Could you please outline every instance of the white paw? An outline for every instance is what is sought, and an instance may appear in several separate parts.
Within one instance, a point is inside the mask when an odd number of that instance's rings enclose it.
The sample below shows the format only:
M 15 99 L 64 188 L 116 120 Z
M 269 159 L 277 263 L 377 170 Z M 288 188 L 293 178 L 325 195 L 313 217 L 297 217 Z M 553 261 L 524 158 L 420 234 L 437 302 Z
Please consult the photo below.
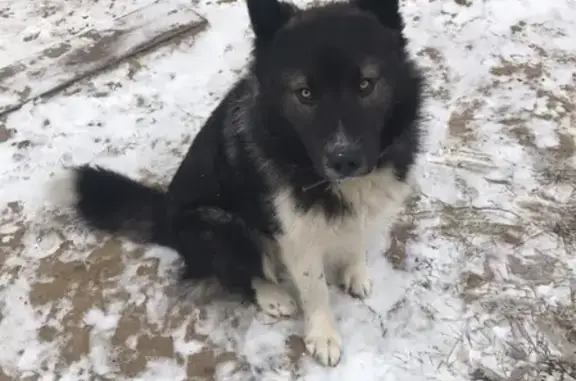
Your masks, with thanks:
M 366 267 L 364 263 L 353 266 L 349 266 L 345 268 L 342 274 L 342 285 L 345 291 L 351 295 L 358 298 L 363 299 L 367 298 L 372 293 L 372 282 L 368 275 Z
M 307 352 L 321 365 L 334 367 L 339 363 L 341 356 L 342 339 L 339 333 L 334 326 L 334 324 L 331 319 L 325 318 L 321 318 L 321 320 L 315 322 L 311 321 L 310 327 L 308 328 L 306 336 L 304 340 Z
M 255 279 L 253 282 L 253 287 L 256 294 L 256 302 L 263 312 L 273 317 L 288 317 L 294 315 L 298 310 L 298 306 L 293 297 L 279 285 L 260 279 Z

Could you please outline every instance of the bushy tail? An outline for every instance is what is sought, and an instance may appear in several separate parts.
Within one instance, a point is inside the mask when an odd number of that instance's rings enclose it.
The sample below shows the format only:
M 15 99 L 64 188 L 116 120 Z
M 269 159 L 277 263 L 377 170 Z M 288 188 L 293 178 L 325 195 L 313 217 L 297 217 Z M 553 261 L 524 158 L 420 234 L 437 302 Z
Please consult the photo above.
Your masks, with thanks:
M 71 204 L 81 219 L 91 227 L 109 233 L 124 236 L 133 240 L 164 245 L 170 245 L 169 231 L 167 228 L 166 193 L 149 187 L 116 172 L 98 167 L 92 167 L 85 165 L 71 170 L 65 178 L 59 179 L 52 191 L 54 196 Z
M 57 180 L 51 190 L 54 201 L 72 206 L 80 218 L 90 227 L 112 234 L 123 236 L 135 241 L 159 244 L 176 250 L 184 260 L 184 279 L 207 279 L 214 276 L 227 288 L 253 297 L 252 278 L 263 277 L 260 241 L 241 219 L 231 213 L 216 206 L 187 206 L 176 209 L 175 205 L 170 206 L 169 194 L 146 186 L 121 174 L 98 167 L 81 166 L 73 170 L 66 176 Z

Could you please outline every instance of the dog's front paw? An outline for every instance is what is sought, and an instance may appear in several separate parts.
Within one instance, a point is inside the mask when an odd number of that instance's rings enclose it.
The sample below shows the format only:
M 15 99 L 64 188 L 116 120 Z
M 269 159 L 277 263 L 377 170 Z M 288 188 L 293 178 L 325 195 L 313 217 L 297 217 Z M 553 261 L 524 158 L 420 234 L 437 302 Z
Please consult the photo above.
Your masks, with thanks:
M 342 278 L 342 286 L 346 292 L 355 297 L 362 299 L 368 298 L 372 291 L 372 282 L 368 274 L 365 264 L 357 264 L 353 266 L 349 266 L 343 269 Z
M 318 362 L 322 365 L 334 367 L 339 363 L 341 356 L 341 352 L 342 342 L 340 334 L 336 329 L 331 319 L 325 318 L 322 318 L 312 321 L 308 329 L 304 340 L 307 352 Z
M 279 285 L 262 280 L 255 280 L 253 284 L 256 295 L 256 301 L 261 310 L 265 313 L 273 317 L 288 317 L 294 315 L 298 310 L 298 305 L 291 295 Z

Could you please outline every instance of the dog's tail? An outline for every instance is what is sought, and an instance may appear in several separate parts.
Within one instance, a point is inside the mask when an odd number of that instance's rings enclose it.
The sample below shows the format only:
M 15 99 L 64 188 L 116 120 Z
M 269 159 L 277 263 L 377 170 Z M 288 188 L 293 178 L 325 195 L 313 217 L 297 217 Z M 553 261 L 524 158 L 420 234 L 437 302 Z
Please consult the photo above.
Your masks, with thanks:
M 77 214 L 89 227 L 109 233 L 123 236 L 136 241 L 171 246 L 170 230 L 167 226 L 167 197 L 165 192 L 144 185 L 128 177 L 113 171 L 101 168 L 85 165 L 67 171 L 65 175 L 56 180 L 51 189 L 52 197 L 59 204 L 65 203 L 73 208 Z
M 98 167 L 82 166 L 69 171 L 54 182 L 51 188 L 51 198 L 55 203 L 71 206 L 79 217 L 90 227 L 107 233 L 125 237 L 137 242 L 157 244 L 176 250 L 184 260 L 184 268 L 183 279 L 205 279 L 215 276 L 221 284 L 233 291 L 239 291 L 254 298 L 252 279 L 257 276 L 263 277 L 260 241 L 239 217 L 220 208 L 207 205 L 203 206 L 179 205 L 177 210 L 167 193 L 147 186 L 116 172 Z M 212 294 L 213 290 L 205 293 Z

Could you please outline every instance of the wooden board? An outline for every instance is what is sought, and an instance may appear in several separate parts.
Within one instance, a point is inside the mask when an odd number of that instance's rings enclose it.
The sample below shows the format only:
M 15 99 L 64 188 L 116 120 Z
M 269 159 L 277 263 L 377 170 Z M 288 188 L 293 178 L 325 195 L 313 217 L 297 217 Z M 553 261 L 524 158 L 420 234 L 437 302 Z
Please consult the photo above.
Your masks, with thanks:
M 40 96 L 49 94 L 62 89 L 76 81 L 114 64 L 128 57 L 166 41 L 171 38 L 184 33 L 203 30 L 207 25 L 207 21 L 193 10 L 190 5 L 184 3 L 180 0 L 156 0 L 154 3 L 118 18 L 107 28 L 96 28 L 85 31 L 63 42 L 58 43 L 34 55 L 0 68 L 0 115 L 20 107 L 23 104 Z

